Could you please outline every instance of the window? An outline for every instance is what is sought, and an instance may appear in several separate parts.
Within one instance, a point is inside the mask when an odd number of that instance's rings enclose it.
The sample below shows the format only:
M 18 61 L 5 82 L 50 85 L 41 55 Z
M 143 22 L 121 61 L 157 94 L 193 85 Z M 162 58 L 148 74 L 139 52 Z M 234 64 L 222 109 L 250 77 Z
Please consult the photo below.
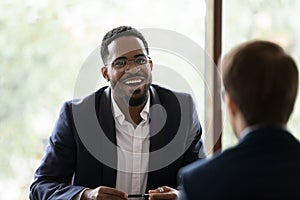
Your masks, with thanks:
M 300 7 L 300 2 L 296 0 L 274 0 L 270 1 L 262 0 L 246 0 L 242 1 L 234 0 L 227 0 L 223 2 L 223 53 L 227 52 L 232 47 L 242 42 L 252 39 L 266 39 L 277 43 L 284 47 L 293 57 L 299 66 L 300 61 L 299 52 L 300 54 L 299 37 L 300 29 L 297 20 Z M 298 94 L 298 96 L 294 110 L 288 124 L 288 129 L 300 140 L 300 127 L 299 123 L 300 113 L 300 99 Z M 237 142 L 233 134 L 225 115 L 224 116 L 223 124 L 225 126 L 223 134 L 223 145 L 225 149 Z

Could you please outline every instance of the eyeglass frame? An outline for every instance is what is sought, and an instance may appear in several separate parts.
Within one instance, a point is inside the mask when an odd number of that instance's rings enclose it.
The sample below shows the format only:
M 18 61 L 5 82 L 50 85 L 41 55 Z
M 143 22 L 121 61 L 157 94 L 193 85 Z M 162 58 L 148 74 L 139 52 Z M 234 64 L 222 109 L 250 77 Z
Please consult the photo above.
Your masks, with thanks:
M 150 63 L 151 63 L 151 57 L 147 56 L 149 55 L 141 54 L 140 54 L 133 56 L 136 58 L 130 59 L 129 59 L 126 57 L 120 57 L 116 59 L 111 63 L 109 64 L 105 64 L 105 66 L 109 65 L 114 69 L 119 72 L 124 72 L 128 71 L 128 70 L 130 63 L 130 62 L 134 61 L 135 68 L 136 67 L 138 67 L 145 66 Z M 123 67 L 116 67 L 116 63 L 115 65 L 114 63 L 120 60 L 121 59 L 127 60 L 126 61 L 126 62 Z M 142 57 L 145 58 L 145 63 L 143 64 L 138 63 L 137 60 Z

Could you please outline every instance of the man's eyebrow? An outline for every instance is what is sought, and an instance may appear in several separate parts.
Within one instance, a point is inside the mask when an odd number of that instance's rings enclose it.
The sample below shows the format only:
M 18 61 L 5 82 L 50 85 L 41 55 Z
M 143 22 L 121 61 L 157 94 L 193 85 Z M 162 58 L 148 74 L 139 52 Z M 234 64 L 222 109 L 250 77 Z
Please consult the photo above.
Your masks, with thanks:
M 134 58 L 141 57 L 141 56 L 146 57 L 146 55 L 144 54 L 138 54 L 133 56 Z M 120 59 L 127 59 L 129 58 L 125 56 L 121 56 L 121 57 L 116 58 L 113 62 Z
M 127 57 L 123 56 L 116 58 L 113 62 L 120 59 L 129 59 Z
M 134 56 L 134 58 L 143 56 L 146 57 L 146 55 L 144 54 L 138 54 Z

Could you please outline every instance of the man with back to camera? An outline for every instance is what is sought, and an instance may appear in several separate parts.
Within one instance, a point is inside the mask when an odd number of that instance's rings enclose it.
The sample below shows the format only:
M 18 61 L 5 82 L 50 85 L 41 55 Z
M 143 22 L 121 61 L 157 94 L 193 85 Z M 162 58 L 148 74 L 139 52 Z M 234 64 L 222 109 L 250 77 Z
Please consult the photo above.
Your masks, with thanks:
M 219 154 L 206 162 L 198 161 L 181 169 L 178 176 L 180 184 L 180 199 L 192 200 L 236 199 L 300 199 L 300 143 L 286 128 L 287 123 L 294 106 L 298 87 L 298 69 L 293 59 L 278 45 L 267 41 L 252 41 L 240 45 L 229 52 L 224 58 L 221 64 L 222 79 L 225 91 L 224 96 L 227 110 L 232 128 L 239 141 L 237 145 Z
M 101 68 L 103 77 L 110 82 L 110 87 L 104 87 L 83 99 L 66 102 L 61 109 L 60 115 L 50 139 L 46 153 L 39 167 L 35 173 L 35 179 L 30 188 L 30 200 L 55 199 L 89 200 L 120 199 L 129 199 L 131 193 L 139 196 L 149 192 L 150 199 L 176 199 L 178 191 L 174 189 L 177 185 L 177 173 L 180 168 L 198 159 L 199 152 L 203 148 L 201 140 L 201 128 L 191 96 L 184 93 L 174 92 L 153 84 L 151 75 L 153 64 L 148 51 L 148 45 L 143 35 L 135 29 L 127 26 L 122 26 L 109 31 L 103 38 L 101 48 L 101 56 L 105 66 Z M 158 168 L 154 165 L 158 165 L 170 156 L 166 151 L 161 151 L 158 155 L 154 153 L 162 149 L 178 136 L 181 142 L 172 147 L 175 152 L 181 152 L 172 163 Z M 99 153 L 110 162 L 102 163 L 101 157 L 97 157 Z M 96 127 L 93 121 L 93 115 L 96 116 Z M 160 129 L 159 123 L 164 122 Z M 113 144 L 111 149 L 109 143 Z M 92 151 L 96 149 L 96 153 Z

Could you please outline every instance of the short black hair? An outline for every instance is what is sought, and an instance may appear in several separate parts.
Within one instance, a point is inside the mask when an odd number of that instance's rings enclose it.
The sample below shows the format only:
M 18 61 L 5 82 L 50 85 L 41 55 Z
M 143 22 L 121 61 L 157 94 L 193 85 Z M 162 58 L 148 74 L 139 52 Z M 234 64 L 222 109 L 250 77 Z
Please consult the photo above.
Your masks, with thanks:
M 133 36 L 138 38 L 141 39 L 147 52 L 149 55 L 148 44 L 141 32 L 140 32 L 136 29 L 130 26 L 120 26 L 116 28 L 115 28 L 110 31 L 106 33 L 102 40 L 101 49 L 101 57 L 105 65 L 107 62 L 107 57 L 109 53 L 108 50 L 108 45 L 114 40 L 122 36 Z
M 267 41 L 258 41 L 260 40 L 243 43 L 228 53 L 223 60 L 222 65 L 222 74 L 225 90 L 237 105 L 245 119 L 248 126 L 258 124 L 286 124 L 293 109 L 298 89 L 298 70 L 295 62 L 292 57 L 287 54 L 282 47 L 274 43 Z

